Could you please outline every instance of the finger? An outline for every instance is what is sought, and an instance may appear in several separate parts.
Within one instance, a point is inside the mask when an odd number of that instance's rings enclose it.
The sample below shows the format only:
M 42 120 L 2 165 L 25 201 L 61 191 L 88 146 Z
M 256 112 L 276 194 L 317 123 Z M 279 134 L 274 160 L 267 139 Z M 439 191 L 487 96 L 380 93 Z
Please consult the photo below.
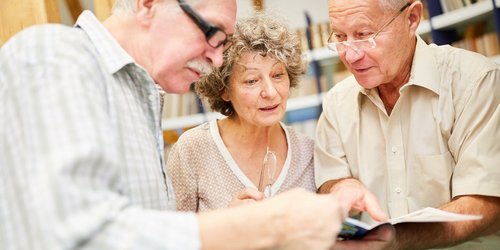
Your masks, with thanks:
M 247 188 L 245 188 L 245 189 L 238 193 L 236 197 L 238 199 L 242 200 L 246 199 L 261 200 L 264 198 L 264 194 L 263 193 L 258 191 L 258 190 Z
M 331 193 L 330 195 L 334 196 L 338 202 L 344 214 L 347 215 L 354 206 L 356 202 L 360 199 L 358 195 L 345 195 L 344 192 L 339 192 L 341 193 Z
M 376 197 L 365 187 L 360 183 L 353 180 L 349 180 L 349 186 L 344 186 L 343 188 L 339 188 L 336 193 L 341 201 L 344 205 L 342 205 L 350 210 L 354 209 L 355 210 L 365 211 L 369 213 L 372 218 L 379 221 L 384 221 L 388 219 L 388 218 L 380 207 Z
M 376 220 L 380 221 L 384 221 L 388 220 L 388 216 L 384 213 L 379 204 L 376 198 L 372 193 L 368 192 L 365 195 L 365 206 L 366 210 L 371 217 Z

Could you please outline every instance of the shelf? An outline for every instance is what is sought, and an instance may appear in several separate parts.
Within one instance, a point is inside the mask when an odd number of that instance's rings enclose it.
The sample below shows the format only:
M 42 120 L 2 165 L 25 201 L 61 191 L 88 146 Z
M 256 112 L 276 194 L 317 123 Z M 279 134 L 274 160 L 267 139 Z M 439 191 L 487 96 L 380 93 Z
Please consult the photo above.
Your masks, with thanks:
M 429 20 L 421 20 L 421 21 L 418 27 L 417 28 L 417 34 L 422 35 L 427 34 L 431 32 L 431 28 Z
M 491 14 L 493 8 L 493 3 L 491 0 L 487 0 L 473 4 L 469 6 L 455 10 L 436 16 L 432 17 L 432 27 L 435 29 L 441 29 L 456 26 L 467 23 L 474 19 L 479 18 Z M 497 6 L 500 6 L 500 0 L 496 0 Z
M 321 111 L 321 107 L 323 99 L 327 92 L 323 92 L 321 95 L 315 94 L 306 96 L 289 99 L 287 105 L 287 112 L 285 118 L 285 123 L 289 124 L 297 122 L 302 122 L 318 118 Z
M 162 119 L 162 130 L 173 130 L 191 127 L 193 127 L 203 123 L 207 121 L 215 120 L 216 119 L 220 119 L 224 117 L 222 114 L 214 112 L 208 112 L 204 114 L 201 113 L 192 115 L 191 115 L 180 117 L 176 117 L 172 118 Z
M 325 92 L 320 95 L 315 94 L 311 95 L 293 98 L 288 100 L 287 105 L 287 112 L 289 112 L 302 109 L 320 105 L 322 102 L 323 98 L 326 93 L 327 92 Z
M 496 63 L 500 65 L 500 55 L 497 55 L 490 58 L 496 62 Z
M 209 112 L 204 114 L 197 114 L 180 117 L 162 119 L 162 130 L 174 130 L 178 129 L 191 127 L 196 126 L 205 122 L 217 119 L 221 119 L 225 117 L 221 114 L 216 112 Z M 323 96 L 326 94 L 324 93 L 320 95 L 311 95 L 289 99 L 287 102 L 287 115 L 293 117 L 302 116 L 298 114 L 306 109 L 309 109 L 313 107 L 317 107 L 322 104 Z M 298 121 L 295 118 L 294 121 Z
M 324 47 L 315 49 L 311 52 L 312 51 L 307 51 L 304 53 L 306 57 L 306 60 L 310 61 L 314 60 L 313 59 L 317 61 L 326 59 L 338 57 L 338 54 L 330 50 L 326 47 Z

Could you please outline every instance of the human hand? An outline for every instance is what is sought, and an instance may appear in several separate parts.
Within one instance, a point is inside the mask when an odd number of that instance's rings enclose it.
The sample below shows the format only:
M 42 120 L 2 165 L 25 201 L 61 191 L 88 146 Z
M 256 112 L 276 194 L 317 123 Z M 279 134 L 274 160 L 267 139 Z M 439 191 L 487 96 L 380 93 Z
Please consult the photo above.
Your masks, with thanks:
M 232 199 L 228 205 L 228 207 L 232 207 L 242 205 L 261 200 L 264 198 L 264 194 L 254 189 L 246 188 L 241 191 L 236 193 L 235 193 Z
M 361 239 L 357 240 L 340 240 L 336 242 L 334 246 L 331 250 L 359 250 L 368 249 L 373 250 L 384 249 L 394 240 L 395 234 L 395 228 L 390 224 L 384 224 L 370 231 L 370 233 L 365 236 Z
M 341 181 L 331 187 L 330 192 L 331 193 L 336 196 L 343 207 L 352 213 L 362 211 L 366 211 L 374 219 L 380 221 L 386 221 L 388 218 L 382 210 L 376 198 L 362 183 L 355 179 L 349 178 Z
M 340 231 L 342 222 L 347 215 L 347 211 L 340 206 L 336 196 L 329 194 L 323 194 L 319 195 L 300 189 L 294 189 L 262 202 L 267 206 L 261 211 L 268 211 L 274 214 L 271 220 L 269 220 L 270 227 L 277 231 L 279 240 L 278 245 L 279 249 L 329 249 L 335 242 L 336 237 Z

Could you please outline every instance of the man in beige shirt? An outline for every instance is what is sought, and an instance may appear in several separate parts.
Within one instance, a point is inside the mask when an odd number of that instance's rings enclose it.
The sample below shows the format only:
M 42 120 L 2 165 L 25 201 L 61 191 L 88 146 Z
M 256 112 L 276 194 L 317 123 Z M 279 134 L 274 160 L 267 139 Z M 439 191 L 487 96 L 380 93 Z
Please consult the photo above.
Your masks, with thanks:
M 175 211 L 175 200 L 170 178 L 164 171 L 163 142 L 161 127 L 162 92 L 184 93 L 203 75 L 222 64 L 224 46 L 233 33 L 236 16 L 236 1 L 220 0 L 117 0 L 111 16 L 101 23 L 90 11 L 82 12 L 74 28 L 51 24 L 28 28 L 9 40 L 0 50 L 0 250 L 61 249 L 112 250 L 121 249 L 164 250 L 235 249 L 331 249 L 351 204 L 357 197 L 339 200 L 335 195 L 319 195 L 300 189 L 290 190 L 273 198 L 243 206 L 195 214 Z M 382 239 L 390 239 L 392 230 L 387 232 Z M 384 242 L 376 241 L 371 246 L 383 246 Z
M 316 136 L 315 157 L 316 184 L 320 192 L 330 192 L 346 196 L 364 192 L 366 199 L 377 199 L 390 217 L 394 218 L 428 206 L 452 212 L 483 215 L 483 220 L 477 221 L 446 223 L 409 223 L 396 226 L 396 236 L 392 249 L 422 249 L 448 247 L 454 246 L 458 249 L 500 249 L 500 147 L 498 142 L 500 138 L 500 67 L 493 62 L 477 54 L 447 46 L 427 45 L 416 33 L 423 7 L 420 1 L 376 1 L 330 0 L 329 11 L 332 28 L 329 44 L 353 75 L 335 86 L 325 98 Z M 369 216 L 362 214 L 362 219 L 370 222 Z

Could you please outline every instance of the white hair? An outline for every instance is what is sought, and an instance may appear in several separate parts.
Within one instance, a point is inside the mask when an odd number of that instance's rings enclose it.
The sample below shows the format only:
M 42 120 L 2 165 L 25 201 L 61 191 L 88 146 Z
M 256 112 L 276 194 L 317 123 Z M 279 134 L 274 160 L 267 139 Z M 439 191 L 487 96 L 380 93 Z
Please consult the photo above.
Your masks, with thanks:
M 134 12 L 134 8 L 135 0 L 116 0 L 112 8 L 112 13 L 115 14 L 130 14 Z
M 112 8 L 112 13 L 115 14 L 131 14 L 135 12 L 135 0 L 116 0 Z M 202 1 L 202 0 L 187 0 L 185 1 L 191 3 L 189 4 L 198 3 Z
M 400 9 L 408 3 L 414 1 L 404 0 L 380 0 L 379 5 L 382 11 L 383 10 L 385 12 L 392 12 Z

